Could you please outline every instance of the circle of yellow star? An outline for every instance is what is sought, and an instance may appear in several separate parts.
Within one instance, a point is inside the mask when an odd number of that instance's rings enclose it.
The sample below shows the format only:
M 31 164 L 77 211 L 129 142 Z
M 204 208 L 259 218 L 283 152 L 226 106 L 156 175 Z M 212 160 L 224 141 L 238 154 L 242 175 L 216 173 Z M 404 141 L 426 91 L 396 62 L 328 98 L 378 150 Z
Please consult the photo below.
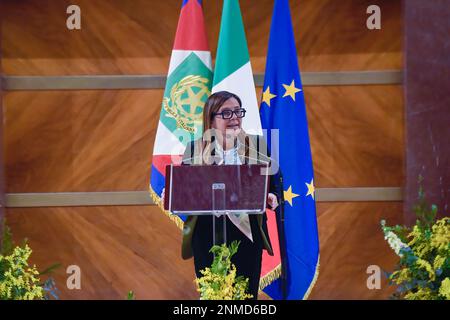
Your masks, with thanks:
M 312 199 L 314 199 L 314 196 L 315 188 L 313 184 L 313 179 L 312 179 L 310 184 L 306 183 L 305 183 L 308 189 L 308 193 L 307 191 L 306 197 L 310 195 L 311 195 Z
M 299 196 L 299 195 L 292 192 L 292 186 L 289 186 L 288 190 L 287 191 L 283 191 L 285 201 L 286 201 L 292 206 L 293 206 L 292 201 L 292 199 Z
M 301 89 L 296 88 L 295 85 L 295 80 L 292 80 L 291 84 L 289 85 L 283 84 L 283 86 L 286 91 L 284 95 L 283 94 L 283 98 L 287 96 L 290 96 L 295 102 L 295 95 L 296 93 L 301 91 Z
M 262 99 L 270 108 L 270 103 L 271 99 L 272 99 L 277 96 L 273 94 L 270 91 L 270 87 L 269 85 L 263 93 L 263 99 Z

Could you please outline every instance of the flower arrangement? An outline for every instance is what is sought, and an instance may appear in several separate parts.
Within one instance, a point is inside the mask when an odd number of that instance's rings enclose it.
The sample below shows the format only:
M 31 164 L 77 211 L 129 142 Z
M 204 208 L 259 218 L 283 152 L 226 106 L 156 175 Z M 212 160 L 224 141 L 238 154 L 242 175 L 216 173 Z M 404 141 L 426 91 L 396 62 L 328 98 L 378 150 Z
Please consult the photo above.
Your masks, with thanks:
M 38 277 L 39 273 L 36 269 L 36 266 L 28 266 L 28 259 L 32 252 L 32 251 L 27 244 L 23 248 L 19 247 L 14 248 L 12 254 L 6 256 L 0 255 L 0 300 L 12 300 L 10 299 L 27 300 L 42 299 L 44 295 L 44 290 L 39 284 L 40 281 Z
M 420 185 L 419 192 L 419 202 L 414 208 L 417 217 L 416 224 L 411 227 L 400 225 L 388 227 L 383 219 L 381 225 L 384 235 L 390 246 L 400 258 L 394 272 L 388 275 L 391 284 L 399 285 L 397 291 L 391 298 L 397 299 L 420 300 L 450 300 L 450 218 L 446 217 L 436 221 L 436 217 L 438 209 L 435 205 L 429 206 L 425 201 L 423 189 Z
M 47 279 L 45 282 L 41 283 L 39 276 L 49 273 L 55 268 L 59 266 L 57 263 L 46 270 L 41 272 L 37 270 L 35 265 L 30 266 L 28 260 L 32 252 L 26 241 L 20 246 L 15 246 L 9 229 L 5 224 L 4 227 L 4 232 L 1 250 L 0 251 L 0 300 L 27 300 L 44 299 L 48 300 L 51 297 L 58 299 L 57 295 L 58 291 L 52 278 Z
M 233 241 L 229 247 L 224 244 L 220 246 L 216 245 L 209 250 L 214 254 L 213 262 L 210 268 L 206 268 L 200 271 L 203 276 L 195 280 L 197 287 L 197 291 L 200 292 L 200 300 L 242 300 L 254 297 L 246 292 L 248 285 L 248 279 L 241 276 L 236 277 L 236 269 L 235 265 L 231 263 L 231 257 L 237 252 L 240 241 Z

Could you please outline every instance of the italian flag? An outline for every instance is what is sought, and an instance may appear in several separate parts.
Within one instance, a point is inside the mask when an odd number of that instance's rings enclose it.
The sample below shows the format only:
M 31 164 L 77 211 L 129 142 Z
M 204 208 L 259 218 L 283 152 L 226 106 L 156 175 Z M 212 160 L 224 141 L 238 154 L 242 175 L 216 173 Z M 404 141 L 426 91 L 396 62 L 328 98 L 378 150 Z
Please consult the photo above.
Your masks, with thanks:
M 242 105 L 247 111 L 246 115 L 243 119 L 242 126 L 246 133 L 262 135 L 262 129 L 252 69 L 250 61 L 242 16 L 238 0 L 224 0 L 221 24 L 214 73 L 212 93 L 225 90 L 233 93 L 239 96 L 242 101 Z M 280 276 L 281 272 L 281 262 L 275 213 L 271 210 L 267 210 L 268 227 L 269 235 L 274 253 L 274 256 L 269 256 L 264 249 L 263 253 L 260 286 L 261 290 L 270 284 Z
M 241 12 L 238 0 L 224 0 L 219 38 L 214 73 L 212 93 L 220 91 L 228 91 L 237 95 L 241 98 L 243 107 L 247 110 L 246 116 L 243 120 L 242 125 L 243 129 L 248 133 L 262 135 L 261 123 L 252 70 Z

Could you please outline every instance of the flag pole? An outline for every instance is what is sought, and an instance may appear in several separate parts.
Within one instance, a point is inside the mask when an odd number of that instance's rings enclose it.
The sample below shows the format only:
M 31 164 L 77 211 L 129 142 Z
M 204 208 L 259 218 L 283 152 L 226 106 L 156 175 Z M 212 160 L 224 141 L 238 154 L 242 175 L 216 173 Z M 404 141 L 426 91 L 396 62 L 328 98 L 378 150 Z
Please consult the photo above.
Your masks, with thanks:
M 280 277 L 281 285 L 282 296 L 285 301 L 287 298 L 287 262 L 286 245 L 284 224 L 285 220 L 284 213 L 284 202 L 285 204 L 283 192 L 284 191 L 283 184 L 283 179 L 282 174 L 280 169 L 278 174 L 279 182 L 279 189 L 280 199 L 279 214 L 276 214 L 277 220 L 277 226 L 279 241 L 280 251 L 281 269 L 281 273 Z

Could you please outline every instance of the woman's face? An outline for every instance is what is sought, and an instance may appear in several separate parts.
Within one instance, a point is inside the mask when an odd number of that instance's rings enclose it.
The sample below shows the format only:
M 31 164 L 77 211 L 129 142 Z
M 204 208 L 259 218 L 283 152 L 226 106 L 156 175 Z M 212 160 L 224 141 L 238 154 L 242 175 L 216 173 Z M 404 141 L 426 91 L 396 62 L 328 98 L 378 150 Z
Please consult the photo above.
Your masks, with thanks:
M 234 112 L 231 119 L 224 119 L 219 115 L 214 116 L 211 126 L 213 128 L 221 131 L 222 133 L 236 135 L 241 129 L 242 122 L 242 118 L 238 118 Z M 238 102 L 235 98 L 231 98 L 225 101 L 225 102 L 219 109 L 216 113 L 220 113 L 227 109 L 232 111 L 241 109 Z

